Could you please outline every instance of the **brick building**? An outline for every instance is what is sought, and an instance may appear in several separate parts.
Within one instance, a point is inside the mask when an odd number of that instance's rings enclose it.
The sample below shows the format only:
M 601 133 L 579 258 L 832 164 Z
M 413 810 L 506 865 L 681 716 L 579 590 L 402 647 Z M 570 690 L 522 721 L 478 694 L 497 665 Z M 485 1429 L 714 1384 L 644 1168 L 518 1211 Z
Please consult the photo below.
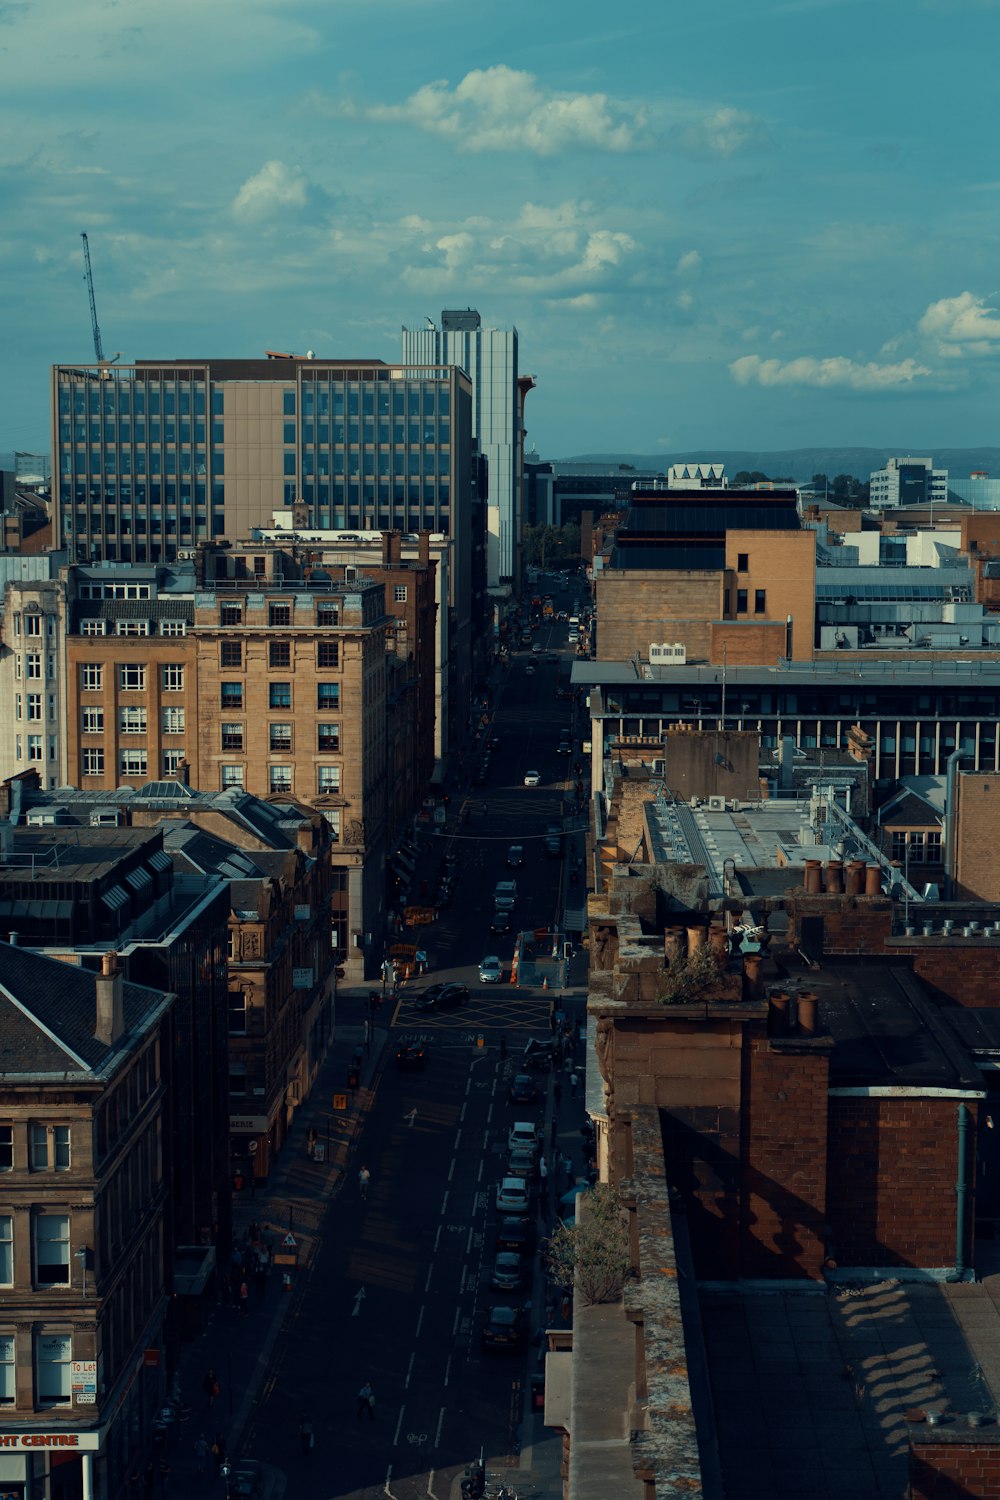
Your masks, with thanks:
M 6 1491 L 27 1496 L 43 1492 L 58 1500 L 119 1493 L 145 1447 L 163 1394 L 165 1328 L 169 1278 L 168 1173 L 163 1151 L 169 1138 L 170 1044 L 174 996 L 125 980 L 113 953 L 106 953 L 99 973 L 0 943 L 0 1069 L 5 1077 L 0 1114 L 0 1371 L 3 1392 L 0 1425 Z

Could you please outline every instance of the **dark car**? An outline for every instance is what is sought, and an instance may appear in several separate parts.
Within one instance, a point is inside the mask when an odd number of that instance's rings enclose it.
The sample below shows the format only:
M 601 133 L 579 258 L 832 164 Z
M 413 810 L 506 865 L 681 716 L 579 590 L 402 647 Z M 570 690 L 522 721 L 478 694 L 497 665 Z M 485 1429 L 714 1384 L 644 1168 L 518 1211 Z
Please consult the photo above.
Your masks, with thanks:
M 426 1066 L 427 1058 L 427 1049 L 424 1043 L 416 1041 L 403 1041 L 397 1049 L 396 1060 L 399 1068 L 405 1070 L 417 1070 L 422 1069 Z
M 484 1351 L 515 1353 L 520 1351 L 524 1346 L 526 1337 L 524 1313 L 520 1309 L 498 1306 L 487 1310 L 487 1320 L 481 1336 L 481 1346 Z
M 476 767 L 473 776 L 473 784 L 477 785 L 481 785 L 485 784 L 488 778 L 489 770 L 488 764 L 481 764 Z
M 524 1255 L 530 1254 L 533 1247 L 533 1230 L 530 1220 L 519 1217 L 509 1216 L 500 1219 L 496 1230 L 496 1251 L 510 1251 Z
M 232 1497 L 239 1497 L 239 1500 L 259 1500 L 263 1492 L 263 1477 L 260 1464 L 252 1460 L 241 1460 L 231 1466 L 227 1484 L 227 1493 Z
M 495 911 L 491 920 L 490 929 L 492 933 L 500 935 L 508 933 L 511 928 L 511 917 L 509 911 Z
M 508 1101 L 513 1104 L 535 1104 L 539 1101 L 540 1095 L 530 1075 L 523 1073 L 514 1076 L 508 1088 Z
M 431 986 L 421 994 L 414 998 L 413 1003 L 415 1009 L 426 1011 L 453 1009 L 467 1004 L 469 1000 L 469 991 L 467 986 L 451 983 L 446 983 Z
M 522 1066 L 527 1069 L 538 1071 L 546 1071 L 551 1068 L 553 1062 L 554 1048 L 554 1042 L 547 1040 L 530 1039 L 525 1047 L 522 1059 Z

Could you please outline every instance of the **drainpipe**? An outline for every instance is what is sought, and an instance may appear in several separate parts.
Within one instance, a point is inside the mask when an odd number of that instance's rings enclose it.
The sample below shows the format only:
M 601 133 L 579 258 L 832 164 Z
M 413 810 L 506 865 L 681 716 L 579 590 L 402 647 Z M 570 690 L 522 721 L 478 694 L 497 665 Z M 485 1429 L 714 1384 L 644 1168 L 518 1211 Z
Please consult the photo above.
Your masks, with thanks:
M 958 1107 L 958 1175 L 956 1187 L 956 1251 L 955 1270 L 953 1280 L 960 1281 L 964 1279 L 966 1269 L 965 1248 L 965 1223 L 968 1173 L 967 1169 L 969 1113 L 966 1105 L 962 1102 Z
M 957 749 L 949 754 L 946 761 L 946 795 L 945 816 L 946 886 L 944 895 L 946 900 L 951 900 L 953 894 L 955 861 L 954 838 L 955 813 L 954 806 L 958 763 L 965 758 L 963 753 Z

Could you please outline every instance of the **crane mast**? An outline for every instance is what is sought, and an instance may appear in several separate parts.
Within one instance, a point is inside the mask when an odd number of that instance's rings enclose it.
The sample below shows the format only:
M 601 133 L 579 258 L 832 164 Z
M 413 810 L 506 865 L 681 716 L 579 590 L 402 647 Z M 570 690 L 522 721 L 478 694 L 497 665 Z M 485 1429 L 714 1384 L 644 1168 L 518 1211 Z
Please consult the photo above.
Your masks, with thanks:
M 98 322 L 93 280 L 88 237 L 84 231 L 81 235 L 83 247 L 85 266 L 85 278 L 88 290 L 92 327 L 92 333 L 96 360 L 100 364 L 104 364 L 104 357 L 100 330 Z

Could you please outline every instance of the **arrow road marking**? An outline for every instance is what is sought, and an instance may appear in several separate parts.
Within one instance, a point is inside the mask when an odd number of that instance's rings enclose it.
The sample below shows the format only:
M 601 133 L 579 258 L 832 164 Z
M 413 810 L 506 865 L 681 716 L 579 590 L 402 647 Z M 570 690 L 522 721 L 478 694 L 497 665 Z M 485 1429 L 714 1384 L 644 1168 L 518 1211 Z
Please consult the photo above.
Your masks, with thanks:
M 411 1129 L 417 1117 L 417 1110 L 415 1106 L 404 1118 L 408 1120 L 409 1126 Z
M 366 1292 L 364 1286 L 361 1286 L 355 1296 L 352 1317 L 358 1317 L 360 1313 L 362 1301 L 366 1299 Z

